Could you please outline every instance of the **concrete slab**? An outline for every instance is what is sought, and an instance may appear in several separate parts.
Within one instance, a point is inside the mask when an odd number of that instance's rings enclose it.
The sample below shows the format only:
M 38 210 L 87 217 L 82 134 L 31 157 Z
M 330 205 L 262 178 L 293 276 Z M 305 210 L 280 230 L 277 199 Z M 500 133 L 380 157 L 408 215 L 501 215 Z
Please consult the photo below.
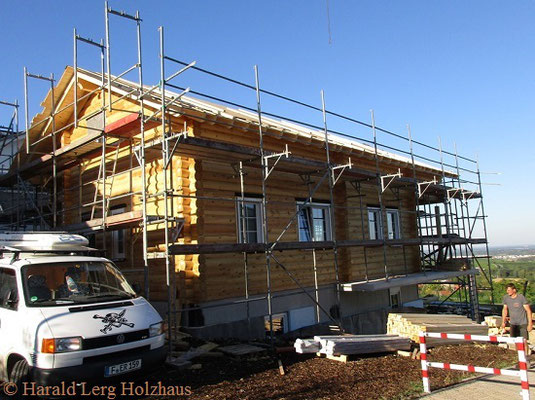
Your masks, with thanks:
M 387 280 L 384 278 L 374 280 L 353 282 L 340 284 L 341 289 L 345 292 L 362 291 L 372 291 L 385 290 L 394 287 L 407 286 L 437 280 L 442 280 L 460 276 L 473 275 L 478 275 L 479 271 L 476 269 L 468 269 L 470 270 L 447 271 L 430 271 L 423 273 L 415 273 L 404 276 L 391 277 Z

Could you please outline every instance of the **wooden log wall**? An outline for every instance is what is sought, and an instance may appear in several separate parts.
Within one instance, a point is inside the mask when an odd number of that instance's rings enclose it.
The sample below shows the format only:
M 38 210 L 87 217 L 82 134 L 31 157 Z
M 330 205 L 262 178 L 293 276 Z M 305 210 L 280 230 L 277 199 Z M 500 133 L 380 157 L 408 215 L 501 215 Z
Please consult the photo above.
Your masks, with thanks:
M 205 197 L 227 199 L 227 201 L 204 199 L 199 201 L 199 243 L 238 243 L 236 200 L 240 193 L 239 176 L 229 163 L 222 163 L 205 160 L 197 160 L 198 194 Z M 200 255 L 200 265 L 202 296 L 203 300 L 211 300 L 243 296 L 245 292 L 244 254 Z M 362 185 L 363 223 L 361 218 L 358 194 L 349 183 L 342 180 L 334 187 L 336 236 L 338 240 L 363 239 L 362 228 L 364 223 L 364 239 L 369 239 L 368 216 L 366 206 L 379 206 L 378 194 L 375 182 Z M 275 170 L 267 181 L 267 211 L 270 242 L 275 240 L 297 210 L 297 202 L 310 196 L 308 186 L 296 173 L 286 173 Z M 401 238 L 416 238 L 416 215 L 406 211 L 414 211 L 415 206 L 414 193 L 410 190 L 401 190 L 399 196 L 389 190 L 383 194 L 384 207 L 399 209 L 402 229 Z M 309 250 L 294 250 L 277 253 L 276 258 L 287 267 L 303 286 L 314 286 L 314 253 Z M 345 248 L 338 251 L 341 282 L 361 280 L 365 278 L 364 248 Z M 404 248 L 387 248 L 387 263 L 389 275 L 416 272 L 419 268 L 418 247 Z M 262 294 L 266 292 L 266 260 L 264 254 L 247 255 L 249 294 Z M 237 132 L 205 124 L 194 130 L 202 137 L 217 140 L 225 140 L 244 145 L 254 145 L 253 141 L 246 132 Z M 315 253 L 319 285 L 335 283 L 334 255 L 332 249 Z M 383 252 L 382 248 L 366 249 L 368 262 L 368 278 L 385 277 Z M 245 185 L 245 196 L 261 196 L 261 172 L 259 168 L 248 166 L 246 170 Z M 295 289 L 296 285 L 284 271 L 271 260 L 273 291 Z M 322 149 L 318 146 L 297 146 L 295 152 L 290 144 L 292 154 L 322 160 Z M 314 196 L 314 201 L 329 203 L 328 182 L 326 178 Z M 281 241 L 298 241 L 297 222 L 296 218 Z M 281 147 L 280 140 L 273 144 L 268 136 L 266 147 L 275 150 Z M 319 181 L 320 177 L 312 177 L 311 188 Z
M 240 190 L 239 179 L 231 166 L 202 160 L 201 184 L 199 190 L 202 196 L 224 198 L 230 201 L 199 200 L 200 206 L 199 231 L 200 243 L 238 242 L 236 200 L 239 196 Z M 208 299 L 243 296 L 245 287 L 244 262 L 242 253 L 241 254 L 201 255 L 201 273 L 203 288 L 203 295 Z M 308 197 L 308 189 L 295 174 L 274 173 L 268 182 L 267 199 L 269 203 L 267 214 L 270 240 L 275 240 L 292 217 L 297 212 L 296 198 L 301 199 Z M 314 281 L 312 251 L 287 251 L 279 253 L 275 256 L 306 286 L 312 286 Z M 266 293 L 265 254 L 248 255 L 249 283 L 251 294 Z M 317 251 L 316 255 L 319 284 L 334 282 L 334 263 L 332 251 Z M 246 195 L 261 195 L 261 171 L 257 168 L 246 169 L 245 188 Z M 274 291 L 287 289 L 296 287 L 287 275 L 272 260 L 272 282 Z M 298 241 L 297 224 L 295 221 L 284 236 L 282 241 Z M 325 184 L 314 198 L 324 201 L 328 200 L 327 186 Z
M 142 187 L 142 172 L 134 155 L 130 144 L 126 143 L 118 152 L 115 176 L 106 178 L 106 197 L 115 197 L 145 190 L 148 194 L 162 192 L 164 183 L 163 164 L 161 158 L 161 146 L 146 149 L 146 188 Z M 63 223 L 70 224 L 87 220 L 92 207 L 88 206 L 80 208 L 81 204 L 92 203 L 96 190 L 100 200 L 104 187 L 98 178 L 101 152 L 98 148 L 88 156 L 81 159 L 77 165 L 62 173 L 64 217 Z M 174 217 L 185 219 L 182 235 L 175 243 L 196 243 L 197 231 L 196 168 L 195 159 L 174 155 L 170 167 L 173 172 L 173 186 L 176 194 L 193 197 L 173 197 L 169 204 L 174 208 Z M 196 301 L 199 297 L 199 260 L 197 255 L 174 256 L 176 292 L 176 297 L 186 301 Z M 121 269 L 138 269 L 143 267 L 143 247 L 140 227 L 128 227 L 124 229 L 126 258 L 115 262 Z M 165 263 L 164 259 L 149 259 L 151 299 L 165 301 L 167 297 Z M 149 225 L 148 232 L 149 251 L 164 251 L 164 224 Z M 142 209 L 141 194 L 131 196 L 126 196 L 110 201 L 110 209 L 123 206 L 126 212 Z M 64 131 L 62 138 L 62 145 L 82 138 L 90 132 L 85 126 L 85 120 L 78 129 Z M 147 215 L 152 216 L 164 216 L 163 197 L 147 198 Z M 110 257 L 112 246 L 112 232 L 97 235 L 95 244 L 98 249 L 106 248 Z M 101 107 L 100 93 L 96 93 L 81 111 L 80 116 L 94 112 Z M 132 114 L 125 111 L 114 111 L 106 115 L 106 124 L 111 123 Z M 123 99 L 114 105 L 117 109 L 135 111 L 138 104 Z M 111 150 L 106 156 L 107 170 L 112 170 L 116 157 L 115 150 Z M 161 130 L 159 126 L 146 132 L 146 141 L 159 137 Z M 143 272 L 126 276 L 130 282 L 143 282 Z M 139 143 L 139 133 L 135 133 L 132 139 L 134 145 Z M 108 137 L 107 142 L 112 145 L 118 143 L 116 138 Z M 102 214 L 101 208 L 97 208 L 95 218 L 100 218 Z
M 352 193 L 347 200 L 348 210 L 348 216 L 347 220 L 349 236 L 354 239 L 370 239 L 367 207 L 379 207 L 379 202 L 377 186 L 373 184 L 364 184 L 359 192 L 352 187 L 348 188 L 348 192 Z M 358 281 L 366 278 L 366 271 L 369 279 L 385 277 L 385 259 L 383 247 L 367 248 L 358 247 L 350 248 L 351 272 L 348 281 Z M 397 193 L 387 189 L 382 195 L 383 208 L 388 209 L 398 209 L 401 228 L 401 238 L 418 238 L 415 198 L 413 192 L 409 190 L 401 190 Z M 418 271 L 420 267 L 419 258 L 419 250 L 417 246 L 405 247 L 386 247 L 386 263 L 389 276 L 402 274 L 406 272 L 413 273 Z M 384 213 L 383 218 L 384 223 L 383 230 L 383 237 L 387 238 L 387 217 Z M 360 205 L 362 201 L 363 210 L 361 215 Z
M 176 243 L 237 243 L 236 198 L 240 191 L 239 178 L 231 166 L 232 160 L 225 163 L 210 161 L 210 157 L 192 158 L 181 156 L 179 151 L 172 161 L 174 187 L 179 193 L 193 198 L 175 197 L 173 201 L 175 216 L 185 219 L 183 235 Z M 177 295 L 185 304 L 245 295 L 244 254 L 226 254 L 222 255 L 197 255 L 175 256 Z M 379 206 L 375 182 L 363 183 L 360 195 L 347 181 L 341 180 L 334 189 L 336 236 L 338 240 L 369 239 L 367 206 Z M 309 189 L 298 174 L 275 171 L 267 183 L 269 234 L 270 240 L 274 240 L 297 210 L 296 201 L 309 197 Z M 97 150 L 91 156 L 80 160 L 78 165 L 64 172 L 62 182 L 65 190 L 62 203 L 66 211 L 63 218 L 65 224 L 80 222 L 81 215 L 91 211 L 91 206 L 78 211 L 75 206 L 93 201 L 95 190 L 103 190 L 98 185 L 98 173 L 101 153 Z M 147 188 L 141 188 L 141 172 L 129 146 L 120 148 L 115 178 L 107 178 L 112 190 L 106 195 L 117 196 L 142 190 L 152 193 L 163 190 L 162 162 L 159 158 L 159 146 L 147 150 Z M 335 283 L 334 255 L 332 250 L 320 251 L 296 250 L 277 253 L 277 257 L 304 286 L 314 286 L 313 264 L 315 256 L 319 285 Z M 243 126 L 225 127 L 216 123 L 188 121 L 188 134 L 202 138 L 258 148 L 258 133 Z M 320 161 L 325 161 L 324 144 L 322 140 L 299 137 L 291 133 L 268 131 L 265 138 L 265 149 L 276 152 L 283 151 L 286 143 L 293 156 Z M 383 195 L 385 207 L 401 209 L 402 238 L 416 238 L 416 215 L 407 212 L 415 209 L 414 192 L 410 189 L 401 191 L 401 201 L 390 190 Z M 364 248 L 346 248 L 338 250 L 341 282 L 361 280 L 366 276 Z M 418 247 L 387 248 L 387 267 L 390 275 L 408 272 L 416 272 L 419 268 Z M 265 254 L 247 255 L 250 294 L 266 293 Z M 142 268 L 142 240 L 139 227 L 126 229 L 127 259 L 117 263 L 121 268 Z M 346 164 L 349 156 L 357 167 L 375 171 L 373 155 L 332 144 L 332 161 L 339 164 Z M 153 300 L 166 300 L 166 293 L 164 260 L 152 260 L 150 264 L 150 288 Z M 384 277 L 383 248 L 366 249 L 368 278 Z M 106 124 L 120 120 L 138 109 L 138 103 L 124 99 L 113 106 L 118 109 L 106 114 Z M 261 195 L 261 172 L 259 168 L 246 167 L 245 188 L 246 195 Z M 297 288 L 290 278 L 272 261 L 272 282 L 274 291 Z M 152 225 L 149 230 L 149 246 L 154 250 L 163 250 L 163 225 Z M 141 210 L 140 195 L 113 200 L 110 207 L 125 205 L 125 211 Z M 88 129 L 81 127 L 64 132 L 61 139 L 64 146 L 90 133 Z M 98 110 L 101 105 L 100 93 L 95 93 L 80 111 L 80 117 Z M 149 215 L 163 215 L 163 204 L 161 200 L 149 199 L 147 209 Z M 329 202 L 327 178 L 313 198 L 321 202 Z M 380 167 L 383 173 L 397 172 L 398 164 L 387 159 L 380 159 Z M 282 241 L 298 241 L 297 218 L 284 236 Z M 96 239 L 96 246 L 111 248 L 111 237 L 109 233 Z M 160 135 L 160 126 L 146 131 L 147 141 Z M 408 164 L 401 169 L 404 176 L 412 176 L 412 170 Z M 183 124 L 183 119 L 175 118 L 171 122 L 180 128 Z M 143 274 L 128 277 L 132 281 L 142 281 Z M 108 166 L 112 165 L 115 154 L 108 154 Z M 205 199 L 201 197 L 225 198 L 229 201 Z M 320 178 L 314 176 L 311 183 L 312 188 Z M 139 143 L 139 135 L 134 135 L 133 144 Z M 360 200 L 363 205 L 363 222 L 361 218 Z M 91 90 L 93 86 L 85 84 L 84 89 Z M 78 188 L 81 176 L 82 189 Z M 426 171 L 425 179 L 431 179 Z M 112 143 L 117 139 L 107 138 Z

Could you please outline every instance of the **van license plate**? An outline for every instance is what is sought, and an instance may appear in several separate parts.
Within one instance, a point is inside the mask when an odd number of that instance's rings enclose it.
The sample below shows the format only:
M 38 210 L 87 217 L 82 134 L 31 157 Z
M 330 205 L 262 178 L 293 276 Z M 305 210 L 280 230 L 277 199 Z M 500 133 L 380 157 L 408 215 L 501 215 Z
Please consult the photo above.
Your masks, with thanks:
M 119 364 L 105 367 L 105 371 L 104 376 L 107 377 L 113 376 L 121 374 L 140 369 L 141 368 L 142 360 L 140 359 L 135 360 Z

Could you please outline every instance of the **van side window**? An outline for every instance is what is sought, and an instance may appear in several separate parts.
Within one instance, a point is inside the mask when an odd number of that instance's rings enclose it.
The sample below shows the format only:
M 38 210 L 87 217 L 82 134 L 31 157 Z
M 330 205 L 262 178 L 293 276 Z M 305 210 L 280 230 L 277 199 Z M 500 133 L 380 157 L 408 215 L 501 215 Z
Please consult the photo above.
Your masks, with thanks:
M 0 268 L 0 307 L 3 308 L 17 310 L 18 298 L 19 300 L 16 280 L 16 275 L 14 270 L 5 268 Z

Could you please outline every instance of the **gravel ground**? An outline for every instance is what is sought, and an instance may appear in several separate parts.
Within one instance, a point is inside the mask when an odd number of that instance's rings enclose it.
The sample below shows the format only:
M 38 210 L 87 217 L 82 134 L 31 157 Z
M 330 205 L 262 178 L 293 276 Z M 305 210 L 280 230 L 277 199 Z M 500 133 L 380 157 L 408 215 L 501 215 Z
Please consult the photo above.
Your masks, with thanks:
M 191 394 L 186 397 L 192 400 L 211 399 L 224 400 L 237 399 L 262 400 L 275 399 L 279 400 L 346 399 L 406 399 L 417 398 L 421 393 L 420 361 L 391 354 L 371 357 L 360 358 L 344 363 L 308 355 L 300 355 L 293 353 L 281 354 L 281 360 L 286 373 L 281 377 L 276 359 L 268 356 L 244 358 L 240 360 L 231 359 L 226 357 L 199 360 L 200 368 L 184 370 L 168 370 L 164 384 L 187 386 L 191 387 Z M 498 368 L 513 365 L 517 360 L 517 353 L 494 345 L 459 345 L 439 347 L 430 350 L 429 361 L 447 362 Z M 433 390 L 453 384 L 475 374 L 435 369 L 431 369 L 431 384 Z

